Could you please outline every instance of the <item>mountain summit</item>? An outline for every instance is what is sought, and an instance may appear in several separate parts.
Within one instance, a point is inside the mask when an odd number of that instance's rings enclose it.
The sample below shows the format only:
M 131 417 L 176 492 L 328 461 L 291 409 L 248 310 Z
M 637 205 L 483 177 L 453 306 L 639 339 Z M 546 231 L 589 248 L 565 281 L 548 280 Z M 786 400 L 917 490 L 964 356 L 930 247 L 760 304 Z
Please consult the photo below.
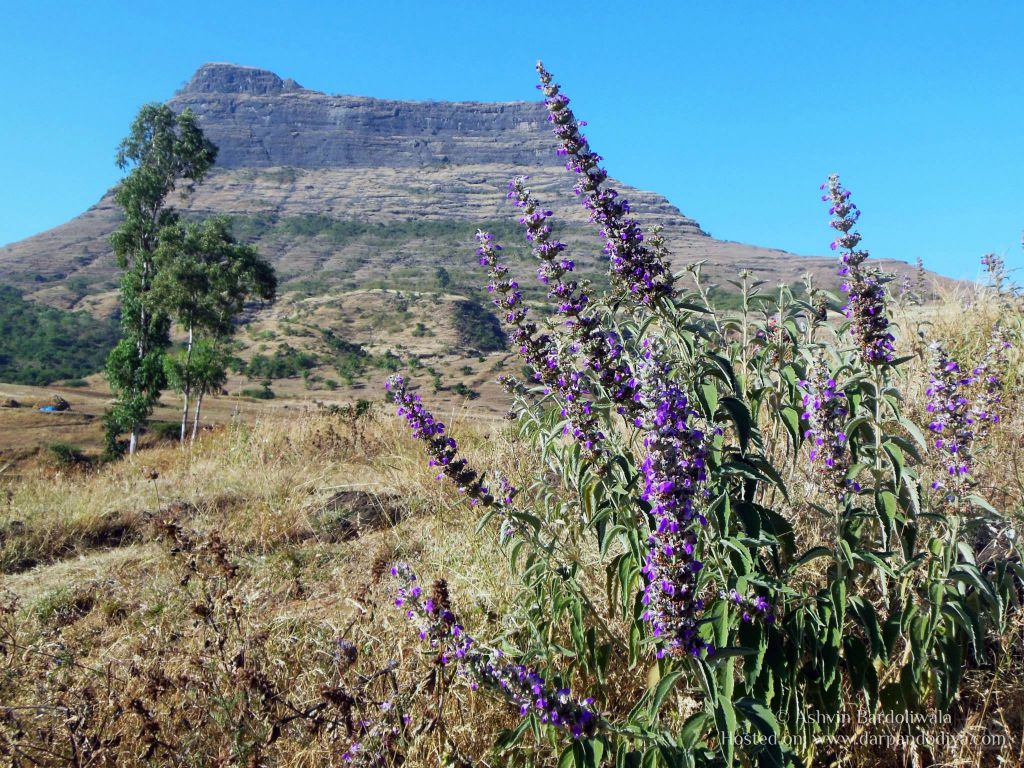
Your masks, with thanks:
M 179 94 L 218 93 L 228 93 L 260 95 L 277 94 L 282 92 L 303 90 L 301 86 L 292 79 L 285 80 L 270 71 L 226 63 L 208 63 L 199 68 Z
M 576 262 L 597 276 L 605 270 L 596 233 L 571 191 L 575 176 L 563 167 L 541 102 L 495 103 L 391 100 L 317 92 L 267 70 L 222 63 L 204 64 L 168 103 L 176 110 L 193 109 L 206 135 L 219 147 L 217 166 L 181 209 L 186 216 L 230 215 L 239 236 L 255 244 L 275 265 L 286 292 L 291 288 L 313 295 L 377 285 L 418 289 L 439 266 L 456 276 L 455 288 L 479 285 L 471 234 L 479 227 L 495 228 L 507 245 L 522 242 L 514 210 L 504 197 L 509 178 L 526 173 L 537 196 L 556 213 L 561 236 L 575 247 Z M 114 311 L 117 274 L 108 240 L 121 215 L 108 192 L 94 207 L 64 225 L 0 249 L 0 275 L 36 301 L 103 314 Z M 716 240 L 662 196 L 613 181 L 645 227 L 661 224 L 678 266 L 707 259 L 706 272 L 719 281 L 746 267 L 770 283 L 796 282 L 805 271 L 817 274 L 823 283 L 834 284 L 834 260 L 796 257 L 787 252 Z

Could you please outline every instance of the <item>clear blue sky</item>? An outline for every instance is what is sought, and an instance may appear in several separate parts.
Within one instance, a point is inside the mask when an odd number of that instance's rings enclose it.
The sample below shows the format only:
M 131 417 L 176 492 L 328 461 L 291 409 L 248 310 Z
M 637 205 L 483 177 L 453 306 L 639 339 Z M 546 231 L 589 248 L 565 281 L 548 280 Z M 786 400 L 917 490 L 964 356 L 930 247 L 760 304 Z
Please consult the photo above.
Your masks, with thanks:
M 877 257 L 924 258 L 926 266 L 952 276 L 975 277 L 982 253 L 1000 252 L 1012 267 L 1024 267 L 1020 242 L 1024 221 L 1024 2 L 789 3 L 735 2 L 582 3 L 398 2 L 180 2 L 168 3 L 10 3 L 5 10 L 0 42 L 3 101 L 0 124 L 4 182 L 0 187 L 0 244 L 58 225 L 93 204 L 120 176 L 113 162 L 115 148 L 141 103 L 169 98 L 204 61 L 227 61 L 266 68 L 316 90 L 394 98 L 460 100 L 535 99 L 533 63 L 541 57 L 564 86 L 610 172 L 631 184 L 660 192 L 717 237 L 812 254 L 826 253 L 831 234 L 817 187 L 831 171 L 839 172 L 861 206 L 864 245 Z

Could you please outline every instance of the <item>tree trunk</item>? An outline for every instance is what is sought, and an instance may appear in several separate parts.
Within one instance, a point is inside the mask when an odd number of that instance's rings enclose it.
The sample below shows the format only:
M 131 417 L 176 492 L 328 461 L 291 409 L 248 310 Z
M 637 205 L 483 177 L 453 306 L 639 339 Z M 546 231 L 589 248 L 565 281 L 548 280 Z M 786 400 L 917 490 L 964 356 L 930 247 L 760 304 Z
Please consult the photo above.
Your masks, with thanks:
M 140 324 L 137 343 L 138 357 L 138 366 L 141 367 L 146 354 L 148 337 L 147 318 L 144 302 L 145 291 L 148 283 L 149 263 L 146 259 L 143 269 L 143 284 L 140 293 L 140 305 L 139 309 L 140 317 Z M 137 448 L 142 425 L 136 422 L 132 427 L 129 445 L 129 455 L 135 455 Z M 136 394 L 142 394 L 137 389 Z
M 190 323 L 189 327 L 186 357 L 184 369 L 183 392 L 183 405 L 181 426 L 180 433 L 180 445 L 184 448 L 187 431 L 189 402 L 191 386 L 191 374 L 190 367 L 194 338 L 193 327 Z
M 204 394 L 201 389 L 196 400 L 196 405 L 194 413 L 193 422 L 190 445 L 194 443 L 200 424 L 200 418 L 201 408 Z
M 189 402 L 189 392 L 186 386 L 183 391 L 183 405 L 180 430 L 180 446 L 184 448 L 187 431 Z

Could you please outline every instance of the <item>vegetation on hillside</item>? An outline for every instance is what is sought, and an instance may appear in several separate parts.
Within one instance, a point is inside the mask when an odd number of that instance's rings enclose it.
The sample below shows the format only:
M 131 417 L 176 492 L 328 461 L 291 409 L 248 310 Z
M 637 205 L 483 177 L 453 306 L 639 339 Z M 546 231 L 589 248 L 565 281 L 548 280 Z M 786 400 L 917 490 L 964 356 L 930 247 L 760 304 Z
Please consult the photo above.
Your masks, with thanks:
M 318 237 L 338 246 L 360 239 L 386 247 L 429 239 L 439 239 L 470 242 L 474 234 L 481 226 L 486 226 L 498 232 L 511 235 L 515 226 L 506 220 L 468 221 L 420 219 L 414 221 L 374 222 L 338 219 L 316 214 L 283 217 L 267 214 L 230 217 L 234 233 L 242 241 L 249 242 L 268 237 L 282 236 L 311 238 Z
M 20 384 L 43 385 L 65 379 L 77 379 L 102 370 L 106 357 L 119 338 L 117 320 L 93 318 L 83 312 L 69 312 L 24 300 L 17 289 L 0 285 L 0 381 Z
M 485 307 L 474 301 L 467 300 L 457 302 L 453 309 L 455 325 L 459 343 L 464 347 L 484 353 L 503 350 L 507 345 L 507 338 L 499 320 Z

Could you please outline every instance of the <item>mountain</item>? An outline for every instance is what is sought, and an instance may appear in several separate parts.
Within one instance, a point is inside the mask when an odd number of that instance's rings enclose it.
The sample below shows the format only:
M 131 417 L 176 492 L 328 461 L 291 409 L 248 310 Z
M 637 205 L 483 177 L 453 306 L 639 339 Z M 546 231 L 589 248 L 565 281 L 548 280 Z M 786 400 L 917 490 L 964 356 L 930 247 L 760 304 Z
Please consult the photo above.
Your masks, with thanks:
M 470 290 L 480 284 L 471 237 L 478 226 L 494 229 L 506 244 L 521 243 L 513 209 L 505 197 L 506 184 L 513 175 L 528 173 L 533 188 L 562 221 L 561 237 L 576 247 L 576 261 L 600 283 L 604 270 L 597 238 L 571 191 L 573 179 L 556 152 L 542 103 L 414 102 L 320 93 L 264 70 L 217 63 L 204 65 L 168 103 L 176 110 L 193 109 L 208 137 L 219 146 L 217 166 L 193 196 L 179 205 L 185 216 L 231 215 L 236 233 L 272 260 L 287 290 L 313 295 L 373 287 L 415 289 L 432 282 L 439 266 L 452 277 L 451 290 Z M 66 224 L 0 249 L 0 281 L 21 289 L 26 298 L 62 308 L 84 309 L 101 317 L 115 310 L 117 274 L 107 237 L 119 222 L 119 212 L 109 191 L 97 204 Z M 835 284 L 833 259 L 797 257 L 783 251 L 714 239 L 662 196 L 615 181 L 613 185 L 629 200 L 644 225 L 662 224 L 678 267 L 706 258 L 710 277 L 723 281 L 745 267 L 770 283 L 795 282 L 808 270 L 827 284 Z M 526 275 L 531 271 L 521 246 L 510 251 L 521 256 Z

